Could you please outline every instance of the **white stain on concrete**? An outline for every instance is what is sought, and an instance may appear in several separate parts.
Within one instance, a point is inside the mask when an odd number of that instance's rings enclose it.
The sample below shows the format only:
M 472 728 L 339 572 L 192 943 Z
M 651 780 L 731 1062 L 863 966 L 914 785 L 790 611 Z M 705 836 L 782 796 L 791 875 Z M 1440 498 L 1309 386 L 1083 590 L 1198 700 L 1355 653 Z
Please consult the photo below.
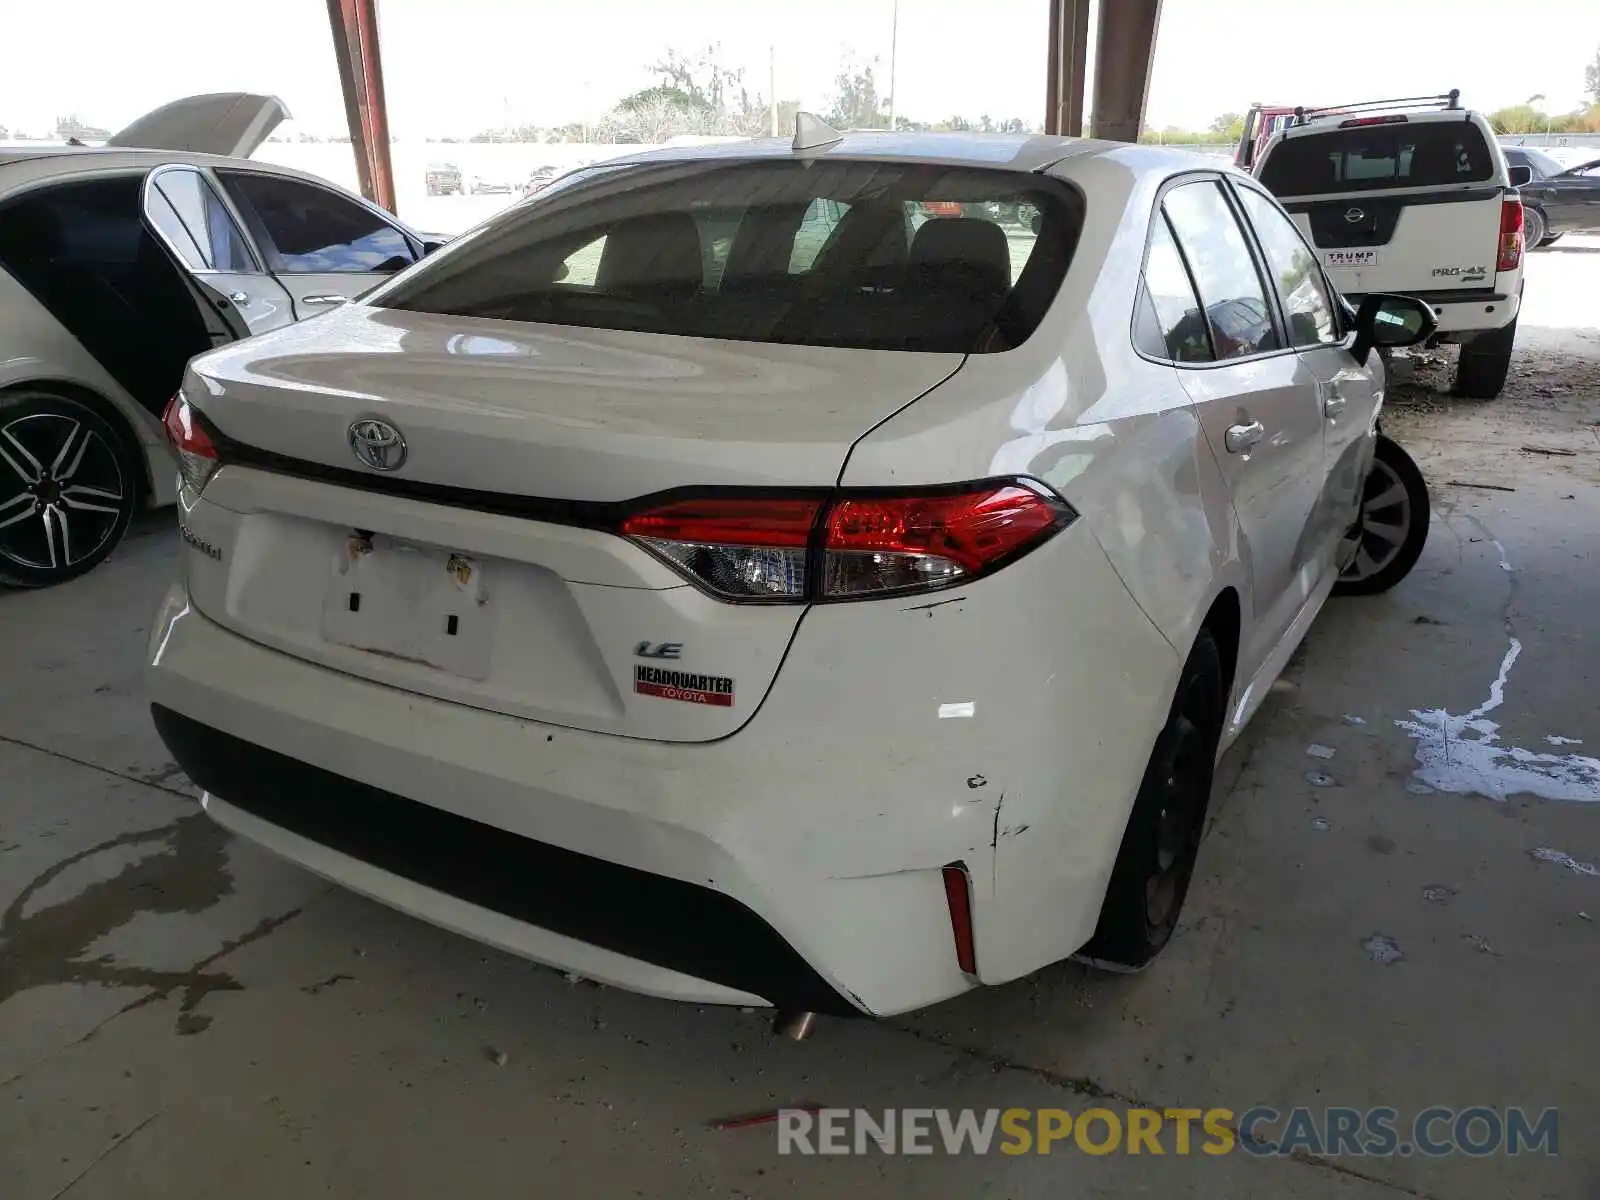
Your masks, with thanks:
M 1443 709 L 1413 710 L 1412 719 L 1395 723 L 1416 741 L 1417 768 L 1415 777 L 1438 791 L 1457 794 L 1478 794 L 1499 800 L 1527 792 L 1545 799 L 1600 803 L 1600 760 L 1577 754 L 1540 753 L 1499 742 L 1499 724 L 1487 716 L 1502 705 L 1509 672 L 1523 650 L 1520 641 L 1513 636 L 1485 702 L 1468 714 L 1456 716 Z
M 1413 710 L 1411 719 L 1395 723 L 1416 741 L 1417 770 L 1414 777 L 1438 791 L 1457 794 L 1480 794 L 1500 801 L 1523 792 L 1549 799 L 1600 804 L 1600 759 L 1576 754 L 1539 753 L 1499 742 L 1499 724 L 1487 716 L 1503 705 L 1508 678 L 1523 649 L 1519 638 L 1508 634 L 1509 645 L 1483 704 L 1461 717 L 1442 709 Z M 1513 571 L 1502 543 L 1494 541 L 1503 571 Z M 1551 744 L 1571 744 L 1548 735 L 1545 740 Z
M 1583 744 L 1582 739 L 1569 738 L 1557 735 L 1546 735 L 1544 739 L 1546 743 L 1554 746 L 1569 745 L 1579 745 Z
M 1577 860 L 1565 852 L 1547 847 L 1541 847 L 1529 851 L 1530 857 L 1537 861 L 1567 868 L 1577 874 L 1600 878 L 1600 868 L 1592 863 Z

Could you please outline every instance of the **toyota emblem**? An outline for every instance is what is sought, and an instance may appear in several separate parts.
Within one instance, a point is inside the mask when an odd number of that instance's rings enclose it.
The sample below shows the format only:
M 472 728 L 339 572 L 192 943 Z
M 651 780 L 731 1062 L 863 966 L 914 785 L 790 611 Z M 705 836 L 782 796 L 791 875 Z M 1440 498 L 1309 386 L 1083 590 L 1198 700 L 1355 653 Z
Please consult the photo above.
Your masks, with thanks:
M 349 427 L 348 438 L 353 454 L 364 465 L 378 471 L 394 471 L 406 461 L 408 451 L 404 437 L 394 425 L 380 419 L 366 418 L 354 422 Z
M 1364 221 L 1367 215 L 1363 209 L 1353 207 L 1346 211 L 1344 218 L 1347 223 L 1355 224 Z

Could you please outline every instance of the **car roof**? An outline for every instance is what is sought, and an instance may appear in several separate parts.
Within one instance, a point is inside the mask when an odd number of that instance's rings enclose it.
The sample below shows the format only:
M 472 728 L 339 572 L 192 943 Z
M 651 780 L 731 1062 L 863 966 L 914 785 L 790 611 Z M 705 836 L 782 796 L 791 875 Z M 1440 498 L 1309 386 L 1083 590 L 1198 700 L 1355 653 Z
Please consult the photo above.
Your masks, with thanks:
M 164 165 L 183 165 L 269 172 L 325 187 L 334 186 L 326 178 L 294 168 L 247 158 L 235 158 L 190 152 L 136 148 L 50 146 L 37 148 L 0 150 L 0 191 L 8 190 L 13 183 L 31 182 L 42 178 L 106 171 L 148 169 Z
M 607 165 L 675 161 L 768 159 L 794 156 L 812 158 L 854 158 L 924 162 L 982 168 L 1039 171 L 1067 158 L 1117 148 L 1121 143 L 1034 134 L 993 134 L 948 132 L 926 133 L 861 132 L 844 132 L 838 141 L 806 151 L 795 151 L 789 138 L 773 138 L 717 144 L 672 147 L 606 160 Z

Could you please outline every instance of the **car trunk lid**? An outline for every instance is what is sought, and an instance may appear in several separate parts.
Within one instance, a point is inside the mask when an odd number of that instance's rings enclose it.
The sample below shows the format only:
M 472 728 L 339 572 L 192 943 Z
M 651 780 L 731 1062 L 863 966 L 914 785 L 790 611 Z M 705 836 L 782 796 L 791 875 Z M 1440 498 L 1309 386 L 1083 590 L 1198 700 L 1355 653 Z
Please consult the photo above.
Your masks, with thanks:
M 190 96 L 171 102 L 142 116 L 106 140 L 108 146 L 153 149 L 248 158 L 290 114 L 281 99 L 266 95 L 234 92 Z
M 184 519 L 192 600 L 209 617 L 254 640 L 332 668 L 416 692 L 558 725 L 660 740 L 704 741 L 732 734 L 754 713 L 781 663 L 804 606 L 729 604 L 706 595 L 641 546 L 615 532 L 617 515 L 640 497 L 691 487 L 831 488 L 857 438 L 958 370 L 963 356 L 744 343 L 439 316 L 356 306 L 198 360 L 184 390 L 221 437 L 223 464 Z M 404 458 L 374 470 L 357 459 L 350 430 L 371 420 L 403 437 Z

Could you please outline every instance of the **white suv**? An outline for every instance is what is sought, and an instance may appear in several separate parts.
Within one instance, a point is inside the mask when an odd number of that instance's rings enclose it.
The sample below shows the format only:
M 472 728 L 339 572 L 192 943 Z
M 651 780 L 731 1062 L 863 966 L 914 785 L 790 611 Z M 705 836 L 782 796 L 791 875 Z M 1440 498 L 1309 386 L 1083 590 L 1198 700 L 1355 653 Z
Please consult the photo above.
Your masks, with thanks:
M 1268 141 L 1253 165 L 1253 174 L 1277 197 L 1315 247 L 1332 282 L 1353 302 L 1370 293 L 1402 293 L 1428 300 L 1438 319 L 1437 341 L 1461 343 L 1454 391 L 1466 397 L 1489 399 L 1499 395 L 1508 372 L 1522 290 L 1523 206 L 1515 188 L 1526 168 L 1509 168 L 1484 115 L 1459 107 L 1458 92 L 1445 96 L 1296 110 L 1286 126 Z

